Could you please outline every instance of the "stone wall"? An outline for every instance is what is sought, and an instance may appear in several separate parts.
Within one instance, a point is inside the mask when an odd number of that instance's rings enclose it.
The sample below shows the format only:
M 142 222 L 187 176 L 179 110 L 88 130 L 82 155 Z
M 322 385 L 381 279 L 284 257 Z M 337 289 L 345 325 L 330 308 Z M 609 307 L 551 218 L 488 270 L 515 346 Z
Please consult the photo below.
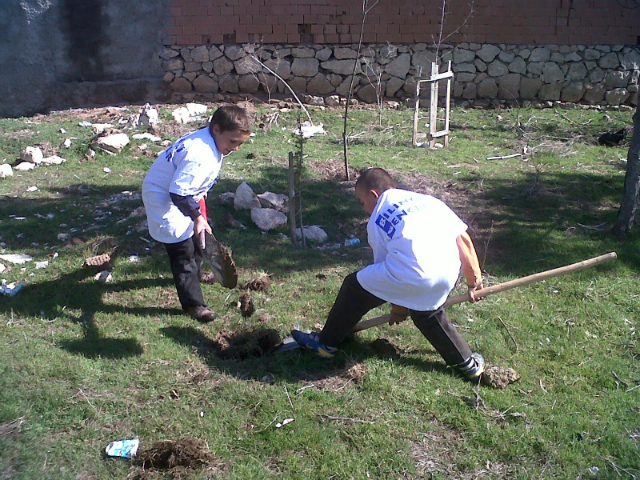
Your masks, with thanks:
M 165 46 L 160 55 L 165 73 L 164 80 L 174 92 L 207 94 L 224 93 L 289 93 L 282 79 L 297 93 L 319 96 L 347 95 L 355 61 L 358 65 L 354 91 L 357 99 L 373 104 L 381 92 L 384 97 L 402 99 L 412 97 L 415 87 L 414 79 L 420 68 L 424 75 L 430 73 L 431 63 L 438 55 L 441 71 L 450 60 L 455 76 L 453 96 L 456 100 L 479 104 L 500 100 L 510 103 L 558 101 L 596 105 L 637 105 L 640 70 L 640 47 L 600 45 L 591 46 L 577 45 L 504 45 L 462 43 L 441 47 L 438 52 L 428 44 L 403 45 L 381 44 L 364 46 L 358 59 L 355 45 L 316 45 L 312 46 L 268 45 L 258 47 L 252 44 L 236 45 Z M 271 74 L 268 69 L 276 73 L 282 80 Z

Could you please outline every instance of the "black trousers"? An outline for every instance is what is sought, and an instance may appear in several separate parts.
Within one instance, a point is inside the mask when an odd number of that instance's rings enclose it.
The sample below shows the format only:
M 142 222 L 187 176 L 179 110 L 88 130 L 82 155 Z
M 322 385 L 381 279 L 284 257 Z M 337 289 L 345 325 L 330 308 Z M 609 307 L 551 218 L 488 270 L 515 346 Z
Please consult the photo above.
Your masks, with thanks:
M 204 306 L 205 304 L 200 282 L 201 267 L 203 259 L 203 254 L 201 246 L 195 235 L 190 238 L 181 242 L 169 244 L 164 244 L 166 250 L 169 256 L 172 273 L 180 302 L 183 309 L 195 306 Z
M 387 302 L 368 292 L 360 285 L 354 272 L 345 278 L 320 336 L 322 343 L 329 346 L 337 346 L 351 331 L 364 315 L 372 309 Z M 409 311 L 414 324 L 442 357 L 448 365 L 458 365 L 468 360 L 472 353 L 469 346 L 449 320 L 445 311 L 442 307 L 433 311 Z

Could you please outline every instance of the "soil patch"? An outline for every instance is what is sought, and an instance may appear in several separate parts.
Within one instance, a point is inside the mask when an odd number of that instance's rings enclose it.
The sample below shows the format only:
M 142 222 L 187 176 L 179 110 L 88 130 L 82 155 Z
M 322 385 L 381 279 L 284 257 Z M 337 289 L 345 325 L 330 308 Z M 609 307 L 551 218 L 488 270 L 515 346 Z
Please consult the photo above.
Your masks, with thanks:
M 484 372 L 482 375 L 482 384 L 492 388 L 501 389 L 519 380 L 521 377 L 516 371 L 510 368 L 497 366 L 492 364 L 487 364 Z
M 242 289 L 254 291 L 266 291 L 270 287 L 272 282 L 271 280 L 271 276 L 267 274 L 262 274 L 257 277 L 249 281 L 242 285 Z
M 220 358 L 241 360 L 251 357 L 259 357 L 271 354 L 281 344 L 282 340 L 277 331 L 269 328 L 259 327 L 260 328 L 237 331 L 221 330 L 212 341 L 217 354 Z

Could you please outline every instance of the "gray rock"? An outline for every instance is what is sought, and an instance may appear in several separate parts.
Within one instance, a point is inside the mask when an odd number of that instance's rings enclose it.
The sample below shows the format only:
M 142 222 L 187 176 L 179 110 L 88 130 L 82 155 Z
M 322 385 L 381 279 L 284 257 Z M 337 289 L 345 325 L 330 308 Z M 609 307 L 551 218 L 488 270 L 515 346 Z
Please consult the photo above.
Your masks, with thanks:
M 113 134 L 99 137 L 93 142 L 93 146 L 101 149 L 108 152 L 116 154 L 121 152 L 130 142 L 128 135 L 125 133 L 115 133 Z
M 44 157 L 42 151 L 40 147 L 26 146 L 22 151 L 20 157 L 21 160 L 38 165 L 38 164 L 42 163 Z
M 549 84 L 550 83 L 560 82 L 564 80 L 564 75 L 562 71 L 556 63 L 550 62 L 546 62 L 544 65 L 541 77 L 541 80 L 545 83 Z
M 182 47 L 184 48 L 181 48 L 180 53 L 181 57 L 187 62 L 191 62 L 192 60 L 190 49 L 186 47 Z
M 212 73 L 213 71 L 213 62 L 209 61 L 202 63 L 202 69 L 207 73 Z
M 609 71 L 606 76 L 605 81 L 605 86 L 608 90 L 616 88 L 626 88 L 629 83 L 629 80 L 631 76 L 631 71 Z
M 365 85 L 357 91 L 357 97 L 366 103 L 373 104 L 377 102 L 378 98 L 375 88 L 371 84 Z
M 474 64 L 472 63 L 461 63 L 453 66 L 453 71 L 457 73 L 463 72 L 466 73 L 474 73 L 476 72 L 476 68 Z
M 396 57 L 398 53 L 398 49 L 396 45 L 386 44 L 380 48 L 378 53 L 377 60 L 390 60 Z
M 323 74 L 319 73 L 315 77 L 310 80 L 307 85 L 307 90 L 309 94 L 316 95 L 325 95 L 335 91 L 335 87 L 331 83 Z
M 240 75 L 237 80 L 238 82 L 238 88 L 240 92 L 247 93 L 255 93 L 259 90 L 260 82 L 256 75 L 250 74 L 245 75 Z
M 562 84 L 558 82 L 554 83 L 544 84 L 541 87 L 538 93 L 538 98 L 543 101 L 555 101 L 560 99 L 560 93 L 562 88 Z
M 462 93 L 462 97 L 466 99 L 475 99 L 477 95 L 477 85 L 474 83 L 467 83 L 464 88 L 463 92 Z
M 456 49 L 453 54 L 453 64 L 462 63 L 469 63 L 474 61 L 476 56 L 474 51 L 463 49 Z
M 394 97 L 398 91 L 402 88 L 405 82 L 401 79 L 397 77 L 391 77 L 386 83 L 386 97 Z
M 577 81 L 570 83 L 562 89 L 561 94 L 560 100 L 564 102 L 570 102 L 575 103 L 579 102 L 582 98 L 585 92 L 586 88 L 582 82 Z
M 307 87 L 307 79 L 303 77 L 294 77 L 288 82 L 290 87 L 296 92 L 297 92 L 301 93 L 306 91 Z
M 201 70 L 202 68 L 201 63 L 195 62 L 185 62 L 184 64 L 184 68 L 185 72 L 197 72 Z
M 330 48 L 326 47 L 315 53 L 315 58 L 316 58 L 321 62 L 329 60 L 332 54 L 332 50 Z
M 586 85 L 585 92 L 582 100 L 590 104 L 597 104 L 603 101 L 606 91 L 605 87 L 600 84 L 595 85 Z
M 194 90 L 199 93 L 214 93 L 218 91 L 218 83 L 214 79 L 207 75 L 203 74 L 194 79 L 193 84 Z
M 541 62 L 531 62 L 527 64 L 527 71 L 529 74 L 536 75 L 541 75 L 545 64 Z
M 519 93 L 521 77 L 519 74 L 505 74 L 497 79 L 498 81 L 498 98 L 508 100 L 516 100 L 520 98 L 520 93 Z
M 234 61 L 238 60 L 245 56 L 246 52 L 240 45 L 225 45 L 224 54 L 229 60 Z
M 221 57 L 213 61 L 213 70 L 216 75 L 219 76 L 225 75 L 229 73 L 233 70 L 234 64 L 225 57 Z
M 499 60 L 495 60 L 489 64 L 487 72 L 489 76 L 494 77 L 499 77 L 508 73 L 508 69 L 506 65 Z
M 185 78 L 180 77 L 173 80 L 170 85 L 171 90 L 178 92 L 190 92 L 193 88 L 191 82 Z
M 483 61 L 481 59 L 477 58 L 474 62 L 474 64 L 478 72 L 486 72 L 487 70 L 487 64 Z
M 297 48 L 292 48 L 292 55 L 296 58 L 313 58 L 316 56 L 316 52 L 312 48 L 304 47 L 299 47 Z
M 180 70 L 184 69 L 184 63 L 182 59 L 180 58 L 175 58 L 168 60 L 169 61 L 162 62 L 162 68 L 166 71 L 173 71 Z
M 492 99 L 497 97 L 498 91 L 498 87 L 496 83 L 494 78 L 489 77 L 484 80 L 477 85 L 477 96 L 481 98 L 487 98 Z
M 605 77 L 605 71 L 599 68 L 594 68 L 589 74 L 589 79 L 594 83 L 598 83 L 602 81 Z
M 321 63 L 321 67 L 328 71 L 336 74 L 345 76 L 352 75 L 355 63 L 357 66 L 356 69 L 356 74 L 361 72 L 359 65 L 353 60 L 332 60 Z
M 244 210 L 256 208 L 261 208 L 261 204 L 259 199 L 250 186 L 246 182 L 242 182 L 237 188 L 235 193 L 234 202 L 234 206 L 235 210 Z
M 283 79 L 288 80 L 291 75 L 291 65 L 289 61 L 282 59 L 271 59 L 264 62 L 265 65 Z
M 159 52 L 159 57 L 164 60 L 169 60 L 178 56 L 179 56 L 179 52 L 171 48 L 164 48 Z
M 426 50 L 414 53 L 412 57 L 412 64 L 416 71 L 416 75 L 419 68 L 421 69 L 421 76 L 427 76 L 431 74 L 431 64 L 436 61 L 436 57 L 435 52 Z
M 586 67 L 583 62 L 573 62 L 569 64 L 569 68 L 567 74 L 567 78 L 570 80 L 581 80 L 586 78 L 588 72 Z
M 202 45 L 195 48 L 191 51 L 191 57 L 193 62 L 197 62 L 201 63 L 210 60 L 209 55 L 209 51 L 206 45 Z
M 238 93 L 239 89 L 237 81 L 235 77 L 229 74 L 225 74 L 227 75 L 220 76 L 218 80 L 219 86 L 219 90 L 223 92 L 232 93 Z
M 264 208 L 268 208 L 275 209 L 279 211 L 286 211 L 288 202 L 288 196 L 283 194 L 278 194 L 271 192 L 267 191 L 257 195 L 261 205 Z
M 583 54 L 585 60 L 589 61 L 594 60 L 598 60 L 601 56 L 602 55 L 600 51 L 593 49 L 585 49 L 584 53 Z
M 508 63 L 512 62 L 515 58 L 515 53 L 511 52 L 513 51 L 508 51 L 502 50 L 499 55 L 499 59 L 503 62 L 508 64 Z
M 389 64 L 385 66 L 385 72 L 391 75 L 401 78 L 405 78 L 408 72 L 411 65 L 411 55 L 404 53 L 406 54 L 401 54 Z
M 513 73 L 524 74 L 526 73 L 526 69 L 527 69 L 526 63 L 522 57 L 518 56 L 519 57 L 515 57 L 513 61 L 508 65 L 508 70 Z
M 285 214 L 273 209 L 265 208 L 251 208 L 251 220 L 263 231 L 268 231 L 281 226 L 287 224 L 287 217 Z
M 237 74 L 240 75 L 255 74 L 261 72 L 263 68 L 261 64 L 250 56 L 245 56 L 237 61 L 233 62 Z
M 531 52 L 528 48 L 524 48 L 519 51 L 518 55 L 524 59 L 526 59 L 525 60 L 529 58 L 531 54 Z
M 475 73 L 471 73 L 461 72 L 462 73 L 457 73 L 454 78 L 456 82 L 464 84 L 468 83 L 473 81 L 476 77 Z
M 551 56 L 550 61 L 559 64 L 564 64 L 565 62 L 565 56 L 560 53 L 556 52 L 555 52 L 551 54 Z
M 340 105 L 340 97 L 337 95 L 332 95 L 325 98 L 325 104 L 330 107 L 336 107 Z
M 564 56 L 565 63 L 566 62 L 580 62 L 582 61 L 582 57 L 577 53 L 576 52 L 572 52 Z
M 551 52 L 549 48 L 543 47 L 539 47 L 533 49 L 529 58 L 529 62 L 547 62 L 550 60 Z
M 628 99 L 630 95 L 629 91 L 625 88 L 615 88 L 617 89 L 610 90 L 606 92 L 605 97 L 607 104 L 612 105 L 619 105 L 623 103 Z
M 224 55 L 220 49 L 216 46 L 212 45 L 209 50 L 209 61 L 213 61 L 219 58 Z
M 620 66 L 625 70 L 640 70 L 640 50 L 634 49 L 622 55 L 620 59 Z
M 300 227 L 296 229 L 296 238 L 301 241 L 303 231 L 304 233 L 305 241 L 309 241 L 321 244 L 327 241 L 328 235 L 320 226 L 313 226 L 303 227 L 302 232 Z
M 605 55 L 598 60 L 598 64 L 601 68 L 606 69 L 617 68 L 620 64 L 617 53 L 612 52 Z
M 350 48 L 344 47 L 335 47 L 333 53 L 335 58 L 339 60 L 348 59 L 356 59 L 357 57 L 357 51 L 354 50 Z
M 489 44 L 484 44 L 481 49 L 476 52 L 476 55 L 486 63 L 491 63 L 500 52 L 500 50 L 497 46 Z
M 318 74 L 318 70 L 319 62 L 316 58 L 294 58 L 291 67 L 291 71 L 294 76 L 313 77 Z

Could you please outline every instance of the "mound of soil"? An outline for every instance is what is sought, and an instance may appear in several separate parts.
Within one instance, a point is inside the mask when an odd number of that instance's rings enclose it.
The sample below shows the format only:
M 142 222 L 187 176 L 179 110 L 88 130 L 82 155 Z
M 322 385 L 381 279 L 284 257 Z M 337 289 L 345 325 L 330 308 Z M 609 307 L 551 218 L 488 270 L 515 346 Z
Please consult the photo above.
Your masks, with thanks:
M 218 333 L 213 341 L 219 357 L 226 359 L 237 359 L 241 360 L 251 357 L 259 357 L 267 355 L 273 352 L 281 343 L 282 339 L 276 330 L 262 327 L 255 329 L 245 330 L 236 332 L 223 330 Z
M 516 371 L 510 368 L 497 366 L 492 364 L 487 364 L 484 372 L 482 375 L 482 384 L 493 388 L 500 389 L 504 388 L 508 385 L 514 383 L 520 379 L 521 377 Z
M 271 285 L 271 276 L 267 274 L 263 274 L 245 283 L 242 287 L 242 289 L 254 291 L 266 291 Z
M 136 457 L 136 462 L 146 469 L 169 470 L 179 467 L 190 468 L 200 468 L 210 463 L 213 458 L 207 447 L 199 440 L 186 437 L 178 440 L 168 440 L 155 442 L 153 445 L 140 451 Z

